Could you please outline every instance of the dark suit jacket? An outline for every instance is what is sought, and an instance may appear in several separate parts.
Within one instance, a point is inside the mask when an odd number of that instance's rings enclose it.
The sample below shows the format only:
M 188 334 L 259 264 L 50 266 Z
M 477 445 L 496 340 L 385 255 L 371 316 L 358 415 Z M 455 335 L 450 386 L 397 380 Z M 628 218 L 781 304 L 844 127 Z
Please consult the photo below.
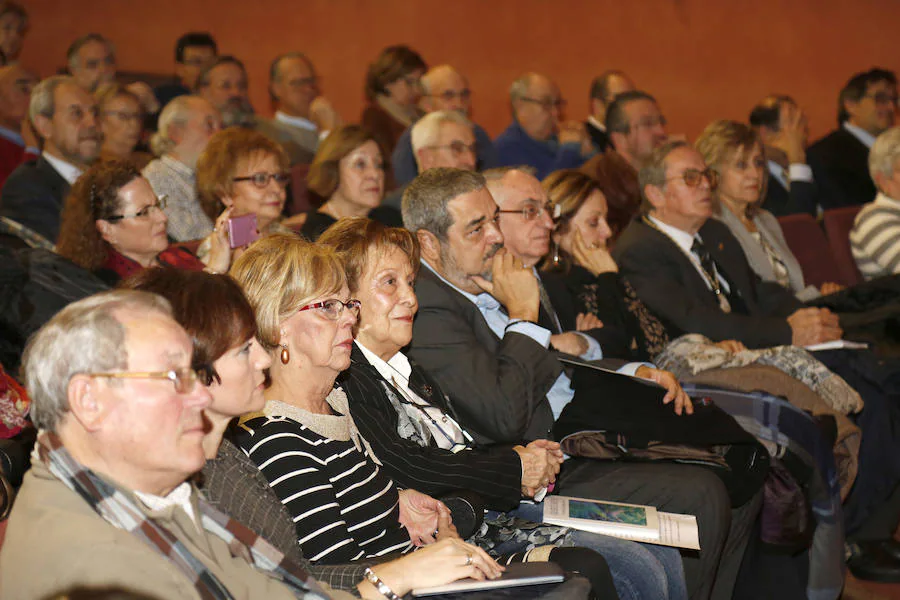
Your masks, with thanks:
M 735 339 L 752 348 L 789 344 L 793 336 L 785 317 L 803 306 L 790 291 L 773 282 L 764 282 L 752 271 L 738 242 L 725 225 L 714 219 L 708 220 L 700 229 L 699 234 L 712 258 L 747 307 L 747 314 L 722 312 L 715 297 L 692 262 L 669 237 L 637 218 L 630 223 L 616 243 L 613 253 L 622 274 L 631 283 L 639 297 L 663 322 L 671 338 L 687 333 L 700 333 L 716 341 Z
M 767 182 L 766 195 L 761 207 L 778 217 L 791 214 L 806 213 L 815 216 L 817 210 L 818 194 L 815 182 L 799 181 L 791 181 L 789 191 L 776 179 L 770 175 Z
M 354 343 L 351 367 L 341 374 L 338 381 L 348 396 L 351 415 L 363 438 L 369 442 L 376 456 L 390 477 L 401 486 L 417 490 L 433 496 L 438 496 L 460 489 L 472 490 L 483 498 L 488 508 L 505 511 L 517 507 L 521 494 L 521 462 L 519 456 L 509 445 L 473 448 L 455 453 L 433 445 L 424 447 L 414 441 L 405 439 L 398 433 L 398 415 L 388 396 L 384 386 L 391 386 L 369 362 Z M 415 363 L 411 361 L 410 387 L 422 398 L 455 418 L 449 399 L 442 391 L 437 382 Z M 401 394 L 395 390 L 395 394 L 402 398 Z
M 594 146 L 598 153 L 602 153 L 609 149 L 614 149 L 608 135 L 604 130 L 598 128 L 589 121 L 585 121 L 585 124 L 587 131 L 591 138 Z
M 37 160 L 24 163 L 14 170 L 5 183 L 0 194 L 0 215 L 11 219 L 37 232 L 49 240 L 55 243 L 58 237 L 60 225 L 60 216 L 65 198 L 69 194 L 70 184 L 41 156 Z
M 416 286 L 419 309 L 414 323 L 413 338 L 408 355 L 430 373 L 449 395 L 462 425 L 481 443 L 511 443 L 549 437 L 549 431 L 553 424 L 553 415 L 546 395 L 561 372 L 561 366 L 555 355 L 526 335 L 510 332 L 501 339 L 494 334 L 476 306 L 468 299 L 442 281 L 425 266 L 419 270 Z
M 869 149 L 848 131 L 841 127 L 811 145 L 807 151 L 807 160 L 813 170 L 815 180 L 819 188 L 819 201 L 824 209 L 854 205 L 861 205 L 872 201 L 876 194 L 876 189 L 869 173 L 868 164 Z

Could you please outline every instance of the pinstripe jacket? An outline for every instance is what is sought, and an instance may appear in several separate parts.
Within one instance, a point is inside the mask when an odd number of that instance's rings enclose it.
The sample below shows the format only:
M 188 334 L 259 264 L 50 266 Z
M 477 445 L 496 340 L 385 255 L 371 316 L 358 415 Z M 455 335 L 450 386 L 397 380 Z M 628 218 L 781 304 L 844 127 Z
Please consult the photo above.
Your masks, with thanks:
M 389 476 L 398 484 L 436 497 L 455 490 L 466 489 L 478 493 L 490 509 L 506 511 L 516 507 L 521 497 L 521 460 L 509 445 L 473 448 L 454 453 L 432 445 L 424 447 L 415 441 L 403 438 L 398 432 L 399 417 L 388 396 L 390 392 L 400 395 L 366 359 L 355 343 L 351 355 L 351 366 L 340 377 L 339 382 L 348 396 L 351 415 L 359 431 L 370 445 Z M 420 366 L 411 363 L 410 387 L 423 399 L 455 418 L 447 398 L 438 385 Z

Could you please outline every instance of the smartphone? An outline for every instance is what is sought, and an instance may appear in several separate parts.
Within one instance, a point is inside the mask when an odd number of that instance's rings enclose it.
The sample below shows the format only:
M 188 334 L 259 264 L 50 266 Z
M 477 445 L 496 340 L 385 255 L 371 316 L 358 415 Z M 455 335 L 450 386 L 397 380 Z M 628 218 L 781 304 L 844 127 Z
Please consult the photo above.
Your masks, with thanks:
M 242 247 L 247 245 L 258 239 L 259 235 L 257 223 L 257 218 L 255 214 L 247 214 L 240 216 L 230 218 L 227 223 L 227 227 L 229 244 L 232 249 Z

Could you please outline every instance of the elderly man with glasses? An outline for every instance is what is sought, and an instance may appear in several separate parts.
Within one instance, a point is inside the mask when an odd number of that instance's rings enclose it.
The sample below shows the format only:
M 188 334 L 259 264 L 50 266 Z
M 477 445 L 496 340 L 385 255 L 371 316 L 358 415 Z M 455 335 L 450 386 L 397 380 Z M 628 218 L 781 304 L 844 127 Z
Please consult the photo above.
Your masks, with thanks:
M 453 67 L 445 64 L 430 69 L 421 79 L 423 94 L 418 105 L 426 114 L 438 111 L 453 111 L 471 120 L 471 92 L 467 79 Z M 400 138 L 392 156 L 392 166 L 397 186 L 405 186 L 423 170 L 419 162 L 418 151 L 412 142 L 412 133 L 414 126 L 407 129 Z M 490 137 L 485 130 L 475 123 L 469 123 L 475 140 L 475 168 L 482 170 L 497 166 L 497 155 Z M 457 166 L 447 164 L 435 166 Z
M 553 171 L 566 168 L 578 168 L 594 151 L 592 142 L 583 123 L 575 121 L 561 122 L 561 118 L 566 102 L 562 99 L 558 86 L 546 76 L 536 73 L 526 73 L 512 83 L 509 92 L 513 123 L 497 137 L 494 143 L 501 166 L 528 165 L 534 169 L 539 180 Z
M 206 460 L 202 444 L 206 429 L 203 412 L 212 399 L 191 368 L 192 346 L 190 337 L 172 318 L 170 306 L 164 299 L 147 293 L 121 290 L 89 297 L 65 308 L 33 337 L 23 359 L 26 383 L 33 400 L 32 417 L 39 431 L 34 463 L 26 478 L 12 513 L 0 562 L 0 568 L 6 575 L 0 582 L 0 596 L 7 598 L 53 597 L 79 586 L 107 587 L 159 598 L 327 598 L 329 593 L 260 537 L 210 505 L 187 479 L 203 467 Z M 329 590 L 331 598 L 349 598 L 349 594 Z
M 642 216 L 629 224 L 615 244 L 613 255 L 620 269 L 646 305 L 660 317 L 673 337 L 686 333 L 700 333 L 715 341 L 735 339 L 752 348 L 792 344 L 801 346 L 830 341 L 840 334 L 836 316 L 826 309 L 805 308 L 788 289 L 774 283 L 761 281 L 750 268 L 738 242 L 724 225 L 713 219 L 713 190 L 717 182 L 716 173 L 707 167 L 701 155 L 684 142 L 669 142 L 654 151 L 639 174 L 643 197 Z

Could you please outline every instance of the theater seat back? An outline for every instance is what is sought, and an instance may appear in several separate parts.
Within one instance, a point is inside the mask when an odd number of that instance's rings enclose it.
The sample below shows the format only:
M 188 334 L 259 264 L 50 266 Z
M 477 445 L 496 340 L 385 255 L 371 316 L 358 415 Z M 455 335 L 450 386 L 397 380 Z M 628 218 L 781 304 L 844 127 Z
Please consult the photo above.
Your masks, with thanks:
M 842 282 L 846 285 L 851 285 L 861 282 L 863 278 L 857 266 L 852 254 L 849 237 L 854 221 L 862 206 L 849 206 L 825 210 L 823 216 L 823 223 L 829 244 L 833 253 Z
M 806 284 L 818 286 L 827 281 L 835 281 L 838 272 L 836 263 L 828 241 L 822 229 L 813 216 L 806 214 L 794 214 L 777 218 L 790 249 L 797 259 L 802 269 Z

